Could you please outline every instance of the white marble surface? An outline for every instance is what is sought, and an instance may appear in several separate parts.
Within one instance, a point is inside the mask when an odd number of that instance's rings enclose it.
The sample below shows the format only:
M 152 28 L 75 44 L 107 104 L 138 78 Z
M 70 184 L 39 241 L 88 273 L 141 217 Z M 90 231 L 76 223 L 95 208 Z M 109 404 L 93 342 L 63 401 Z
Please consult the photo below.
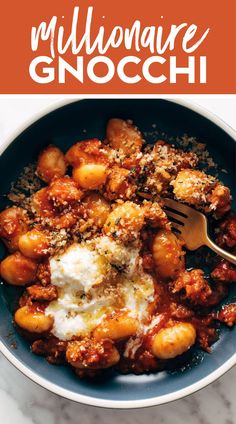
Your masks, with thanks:
M 194 424 L 236 424 L 235 386 L 236 382 L 236 366 L 219 380 L 197 393 L 186 398 L 167 405 L 140 410 L 128 411 L 114 411 L 79 405 L 50 393 L 29 380 L 18 371 L 0 354 L 0 424 L 75 424 L 83 422 L 83 424 L 114 424 L 122 422 L 126 424 L 140 423 L 177 424 L 189 423 Z M 43 97 L 33 98 L 0 97 L 0 144 L 22 123 L 37 111 L 54 102 L 59 102 L 61 98 L 51 96 L 47 98 Z M 220 97 L 205 98 L 201 97 L 191 97 L 186 100 L 200 104 L 222 117 L 228 123 L 236 129 L 235 115 L 236 105 L 236 96 L 230 98 Z
M 117 424 L 121 423 L 126 424 L 147 424 L 151 423 L 164 424 L 181 424 L 185 423 L 194 424 L 235 424 L 236 420 L 235 386 L 236 380 L 236 367 L 216 382 L 201 391 L 182 400 L 177 401 L 167 405 L 140 410 L 132 410 L 122 411 L 108 410 L 80 405 L 57 396 L 39 387 L 25 377 L 2 357 L 0 357 L 0 423 L 5 424 L 78 424 Z

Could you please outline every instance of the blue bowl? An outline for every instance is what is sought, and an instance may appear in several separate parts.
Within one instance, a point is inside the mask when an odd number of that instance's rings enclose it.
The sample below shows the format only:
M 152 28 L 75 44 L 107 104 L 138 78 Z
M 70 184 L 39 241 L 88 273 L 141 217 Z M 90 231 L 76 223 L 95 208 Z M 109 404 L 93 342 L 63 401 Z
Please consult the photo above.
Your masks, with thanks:
M 236 153 L 235 132 L 229 127 L 213 115 L 199 108 L 181 101 L 171 101 L 156 99 L 102 99 L 100 100 L 83 100 L 67 104 L 40 117 L 17 135 L 14 140 L 10 140 L 0 158 L 0 211 L 7 205 L 6 197 L 1 196 L 9 191 L 11 182 L 15 180 L 24 166 L 35 160 L 40 150 L 49 143 L 55 144 L 65 151 L 74 143 L 79 140 L 96 137 L 103 139 L 105 134 L 105 125 L 110 117 L 131 118 L 142 131 L 147 133 L 147 139 L 151 142 L 163 137 L 162 132 L 169 138 L 186 134 L 196 137 L 207 145 L 208 150 L 220 167 L 229 172 L 220 174 L 220 179 L 231 188 L 233 195 L 235 195 L 235 157 Z M 236 327 L 232 330 L 222 327 L 220 338 L 214 345 L 212 353 L 195 352 L 193 359 L 185 368 L 140 376 L 109 374 L 100 381 L 91 382 L 84 380 L 79 380 L 69 368 L 62 366 L 53 366 L 48 364 L 45 359 L 32 354 L 29 345 L 16 331 L 12 324 L 12 314 L 18 294 L 18 289 L 0 283 L 0 351 L 20 370 L 38 384 L 60 395 L 72 400 L 90 405 L 115 408 L 135 408 L 156 405 L 178 399 L 204 387 L 219 377 L 236 363 Z M 236 291 L 232 289 L 227 302 L 236 298 Z M 0 260 L 4 255 L 4 247 L 0 246 Z M 152 134 L 157 128 L 161 135 Z

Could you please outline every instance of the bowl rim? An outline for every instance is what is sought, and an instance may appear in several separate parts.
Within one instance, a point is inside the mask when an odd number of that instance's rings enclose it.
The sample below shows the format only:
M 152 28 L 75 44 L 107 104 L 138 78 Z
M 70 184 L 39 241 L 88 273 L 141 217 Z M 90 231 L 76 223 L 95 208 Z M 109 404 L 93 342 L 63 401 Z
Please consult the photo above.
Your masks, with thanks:
M 163 395 L 153 397 L 149 399 L 121 401 L 96 398 L 71 391 L 51 382 L 32 371 L 18 359 L 15 356 L 4 344 L 0 339 L 0 351 L 13 366 L 38 385 L 62 397 L 79 403 L 97 407 L 116 409 L 136 409 L 161 405 L 183 398 L 196 392 L 207 386 L 219 378 L 233 367 L 236 363 L 236 353 L 230 357 L 227 361 L 214 371 L 200 380 L 182 389 Z M 14 131 L 9 135 L 5 139 L 1 144 L 0 149 L 0 155 L 4 152 L 11 143 L 26 129 L 41 118 L 54 111 L 64 106 L 83 100 L 84 98 L 73 98 L 57 101 L 45 108 L 34 114 Z M 208 119 L 223 130 L 236 141 L 236 131 L 216 115 L 200 105 L 194 104 L 187 100 L 172 98 L 156 97 L 155 100 L 163 100 L 178 104 L 191 110 Z M 129 100 L 131 97 L 122 97 L 122 100 Z M 147 99 L 149 98 L 140 97 L 140 99 Z M 114 100 L 118 98 L 116 96 Z

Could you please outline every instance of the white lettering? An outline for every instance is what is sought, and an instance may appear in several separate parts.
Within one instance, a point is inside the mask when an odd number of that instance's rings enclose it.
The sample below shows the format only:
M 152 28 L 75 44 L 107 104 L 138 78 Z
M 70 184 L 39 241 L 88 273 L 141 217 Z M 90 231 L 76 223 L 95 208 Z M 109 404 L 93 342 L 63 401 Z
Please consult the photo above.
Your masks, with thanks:
M 47 26 L 46 22 L 42 22 L 39 26 L 38 28 L 34 27 L 32 27 L 31 34 L 31 48 L 33 51 L 37 51 L 39 43 L 39 39 L 43 40 L 41 41 L 46 41 L 50 39 L 50 52 L 52 57 L 55 58 L 54 41 L 55 30 L 57 22 L 57 18 L 55 15 L 51 20 L 48 26 Z
M 53 61 L 54 60 L 49 57 L 45 56 L 39 56 L 32 60 L 29 67 L 29 73 L 32 79 L 36 82 L 42 84 L 46 84 L 51 82 L 54 81 L 55 75 L 55 73 L 54 68 L 50 67 L 43 67 L 42 72 L 45 76 L 42 77 L 38 75 L 37 70 L 37 66 L 42 63 L 46 63 L 50 65 Z
M 183 50 L 187 53 L 191 53 L 195 51 L 200 45 L 204 40 L 208 34 L 210 30 L 209 28 L 205 31 L 201 38 L 194 44 L 190 47 L 188 49 L 187 44 L 192 38 L 193 38 L 196 33 L 198 29 L 197 25 L 192 24 L 187 29 L 184 35 L 182 43 Z
M 141 79 L 141 78 L 137 73 L 135 76 L 131 77 L 127 76 L 124 71 L 125 66 L 129 63 L 133 63 L 137 64 L 141 61 L 138 57 L 134 56 L 127 56 L 120 60 L 117 67 L 117 73 L 119 77 L 122 81 L 127 83 L 130 84 L 134 84 L 140 81 Z
M 112 60 L 105 56 L 97 56 L 95 57 L 89 61 L 87 68 L 87 73 L 89 78 L 94 82 L 98 84 L 104 84 L 108 82 L 113 78 L 115 71 L 115 67 L 112 61 Z M 95 75 L 94 69 L 96 64 L 98 64 L 99 63 L 103 63 L 107 65 L 108 70 L 106 75 L 102 77 Z
M 142 70 L 143 70 L 143 74 L 146 80 L 154 84 L 158 84 L 162 83 L 167 79 L 163 74 L 157 77 L 152 76 L 149 69 L 151 64 L 156 63 L 163 64 L 167 61 L 163 57 L 157 56 L 148 58 L 145 62 L 144 62 Z
M 70 73 L 72 75 L 79 81 L 82 83 L 83 83 L 83 57 L 81 56 L 77 56 L 77 69 L 74 68 L 69 64 L 63 58 L 59 56 L 58 67 L 58 80 L 60 84 L 65 83 L 65 77 L 66 71 Z
M 170 83 L 176 83 L 176 75 L 179 74 L 187 74 L 188 76 L 188 83 L 194 83 L 195 81 L 195 57 L 193 56 L 189 56 L 188 59 L 188 66 L 186 67 L 177 67 L 176 62 L 176 56 L 170 56 Z
M 206 83 L 207 81 L 207 63 L 206 56 L 200 56 L 200 83 Z

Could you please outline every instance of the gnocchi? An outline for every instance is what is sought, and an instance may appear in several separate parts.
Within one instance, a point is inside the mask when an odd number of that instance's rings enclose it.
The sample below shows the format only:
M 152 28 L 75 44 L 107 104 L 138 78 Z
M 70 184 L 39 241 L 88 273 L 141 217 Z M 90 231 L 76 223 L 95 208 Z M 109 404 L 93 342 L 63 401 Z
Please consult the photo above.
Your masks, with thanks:
M 120 357 L 119 353 L 115 346 L 108 340 L 99 341 L 99 342 L 92 339 L 84 339 L 86 340 L 70 342 L 67 347 L 66 356 L 68 361 L 73 367 L 81 369 L 102 369 L 111 367 L 119 361 Z
M 218 231 L 216 241 L 220 246 L 229 248 L 233 253 L 236 237 L 234 212 L 224 215 L 230 209 L 231 191 L 216 178 L 198 168 L 198 146 L 193 143 L 194 149 L 186 151 L 181 140 L 173 144 L 161 139 L 150 145 L 132 121 L 112 117 L 107 123 L 105 140 L 97 138 L 82 140 L 70 146 L 65 154 L 56 145 L 49 145 L 39 154 L 36 172 L 34 164 L 27 166 L 6 198 L 13 204 L 0 213 L 0 237 L 9 252 L 0 264 L 0 274 L 4 284 L 22 286 L 14 291 L 21 292 L 14 318 L 18 330 L 30 340 L 32 353 L 46 357 L 49 363 L 70 365 L 78 377 L 92 377 L 100 375 L 105 369 L 113 367 L 122 373 L 145 373 L 176 366 L 192 354 L 192 347 L 196 343 L 209 353 L 211 344 L 216 340 L 217 331 L 216 320 L 232 327 L 236 322 L 236 311 L 234 303 L 222 308 L 218 304 L 227 296 L 229 284 L 235 281 L 235 269 L 225 261 L 217 263 L 216 268 L 206 277 L 198 262 L 197 268 L 188 269 L 190 254 L 180 237 L 174 233 L 164 207 L 164 197 L 170 197 L 191 205 L 210 215 L 213 228 Z M 204 145 L 200 145 L 201 168 L 204 156 L 209 159 L 208 153 L 204 151 Z M 221 308 L 215 313 L 212 308 L 217 305 Z M 219 217 L 219 227 L 213 225 Z M 188 350 L 189 354 L 179 358 Z
M 203 201 L 205 196 L 209 193 L 211 189 L 215 187 L 216 182 L 214 177 L 209 177 L 201 171 L 195 170 L 186 169 L 179 172 L 176 178 L 172 183 L 174 193 L 177 199 L 179 199 L 191 204 L 195 205 Z M 196 186 L 198 189 L 198 195 L 196 195 Z
M 119 238 L 124 241 L 130 241 L 135 239 L 138 235 L 143 226 L 144 222 L 144 214 L 140 206 L 132 202 L 129 201 L 117 206 L 109 215 L 104 225 L 103 230 L 105 234 L 114 238 Z
M 193 325 L 189 323 L 184 322 L 180 322 L 170 327 L 164 328 L 153 337 L 152 344 L 151 348 L 153 353 L 157 358 L 162 359 L 172 359 L 182 354 L 188 350 L 195 342 L 196 338 L 196 331 Z
M 62 151 L 56 146 L 50 145 L 40 153 L 38 160 L 37 167 L 37 174 L 44 182 L 49 183 L 55 177 L 60 177 L 65 175 L 67 167 L 66 164 L 64 155 Z
M 157 272 L 160 277 L 164 279 L 173 279 L 177 277 L 179 273 L 183 270 L 184 266 L 184 253 L 182 249 L 182 244 L 178 238 L 169 230 L 162 229 L 159 230 L 154 238 L 152 248 L 153 256 Z
M 48 188 L 47 195 L 49 200 L 51 200 L 56 207 L 65 206 L 67 206 L 79 201 L 82 198 L 83 194 L 82 190 L 80 190 L 77 186 L 76 182 L 71 179 L 70 177 L 66 176 L 62 178 L 60 178 L 54 179 L 50 184 Z
M 139 130 L 133 125 L 131 121 L 126 121 L 119 119 L 110 119 L 107 126 L 107 138 L 112 148 L 119 150 L 125 155 L 131 154 L 140 151 L 143 143 L 143 139 L 141 134 Z
M 117 340 L 130 337 L 136 334 L 139 325 L 137 319 L 131 317 L 126 314 L 121 314 L 117 315 L 115 314 L 114 316 L 106 319 L 94 331 L 93 335 L 96 340 L 100 340 L 108 338 L 112 340 Z
M 125 200 L 129 200 L 134 196 L 137 189 L 137 185 L 131 181 L 130 175 L 130 171 L 127 169 L 115 166 L 111 170 L 108 175 L 106 183 L 106 187 L 105 196 L 110 200 L 120 198 Z
M 16 311 L 15 314 L 14 318 L 17 325 L 23 329 L 31 333 L 39 333 L 37 334 L 44 333 L 50 331 L 53 325 L 53 320 L 50 316 L 46 316 L 43 312 L 35 310 L 35 311 L 31 308 L 28 306 L 23 306 Z
M 14 206 L 4 210 L 0 214 L 0 236 L 6 245 L 8 249 L 12 252 L 18 250 L 18 244 L 20 236 L 25 233 L 28 229 L 27 218 L 26 212 L 21 208 Z
M 26 257 L 19 252 L 15 252 L 4 259 L 1 263 L 1 276 L 8 284 L 13 285 L 20 286 L 24 286 L 35 281 L 36 274 L 37 270 L 37 262 L 30 258 Z
M 36 192 L 32 197 L 31 201 L 32 211 L 34 214 L 43 217 L 51 217 L 55 215 L 55 209 L 53 204 L 48 195 L 48 187 L 45 187 Z
M 91 220 L 93 225 L 98 228 L 102 228 L 110 212 L 110 205 L 105 199 L 102 195 L 98 194 L 99 193 L 92 192 L 85 197 L 82 202 L 83 212 L 83 216 L 85 219 L 87 218 Z
M 78 183 L 81 188 L 88 190 L 92 190 L 97 189 L 104 185 L 106 181 L 107 175 L 107 170 L 105 165 L 101 164 L 86 164 L 80 166 L 73 169 L 73 176 L 74 180 Z
M 66 155 L 66 159 L 67 163 L 74 167 L 78 167 L 85 164 L 107 164 L 109 161 L 109 150 L 100 140 L 96 139 L 90 139 L 92 140 L 81 141 L 75 144 L 67 151 Z
M 30 231 L 19 237 L 19 249 L 24 256 L 34 259 L 38 259 L 40 258 L 48 255 L 49 241 L 47 236 L 46 233 L 36 229 L 34 229 Z

